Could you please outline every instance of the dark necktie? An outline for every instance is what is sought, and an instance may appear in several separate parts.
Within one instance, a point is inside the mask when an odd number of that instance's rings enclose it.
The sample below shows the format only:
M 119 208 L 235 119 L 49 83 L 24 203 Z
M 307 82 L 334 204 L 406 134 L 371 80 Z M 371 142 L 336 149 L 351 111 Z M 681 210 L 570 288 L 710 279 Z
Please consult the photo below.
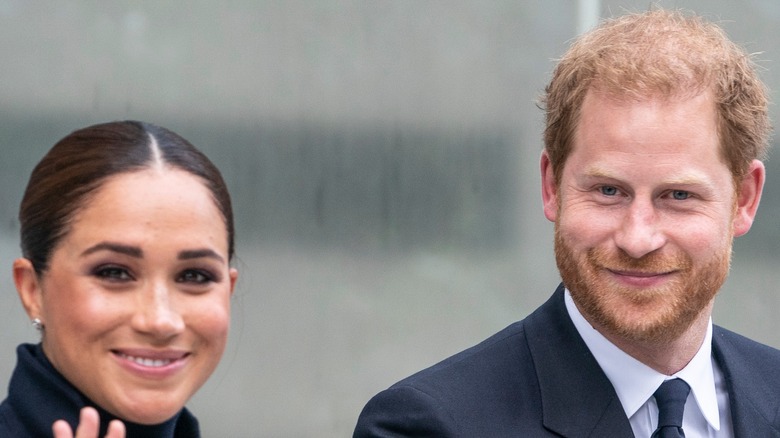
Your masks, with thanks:
M 659 416 L 658 427 L 650 438 L 680 438 L 685 436 L 682 428 L 683 414 L 686 400 L 690 390 L 689 385 L 681 379 L 677 378 L 671 380 L 667 380 L 658 388 L 654 394 L 659 410 Z

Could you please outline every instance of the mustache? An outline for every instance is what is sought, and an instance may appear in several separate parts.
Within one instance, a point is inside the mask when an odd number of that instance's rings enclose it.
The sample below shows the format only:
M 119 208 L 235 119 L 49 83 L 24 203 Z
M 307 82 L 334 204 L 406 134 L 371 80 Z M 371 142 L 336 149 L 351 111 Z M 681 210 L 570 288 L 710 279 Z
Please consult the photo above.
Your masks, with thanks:
M 693 265 L 693 261 L 689 255 L 682 253 L 663 254 L 659 252 L 654 252 L 647 254 L 640 258 L 631 257 L 622 250 L 610 251 L 604 248 L 592 248 L 587 251 L 586 256 L 589 262 L 594 266 L 614 271 L 628 271 L 648 274 L 679 271 L 687 271 L 691 269 Z

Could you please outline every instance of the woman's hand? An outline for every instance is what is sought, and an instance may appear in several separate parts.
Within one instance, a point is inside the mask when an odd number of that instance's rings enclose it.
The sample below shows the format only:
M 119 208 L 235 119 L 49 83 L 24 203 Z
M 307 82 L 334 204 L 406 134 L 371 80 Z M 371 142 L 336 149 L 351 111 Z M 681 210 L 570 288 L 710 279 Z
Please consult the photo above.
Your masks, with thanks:
M 98 438 L 99 428 L 99 414 L 93 407 L 86 407 L 81 410 L 80 415 L 79 424 L 76 431 L 75 438 Z M 67 422 L 63 420 L 59 420 L 54 423 L 52 427 L 54 438 L 74 438 L 73 432 Z M 108 431 L 104 438 L 125 438 L 125 426 L 120 420 L 112 420 L 109 424 Z

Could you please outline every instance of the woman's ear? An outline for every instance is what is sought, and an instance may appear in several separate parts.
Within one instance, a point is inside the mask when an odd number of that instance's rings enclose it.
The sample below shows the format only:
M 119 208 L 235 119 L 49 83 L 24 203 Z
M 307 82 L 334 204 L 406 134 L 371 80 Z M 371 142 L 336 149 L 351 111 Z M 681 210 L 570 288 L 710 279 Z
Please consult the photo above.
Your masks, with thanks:
M 230 280 L 230 292 L 231 296 L 233 295 L 234 291 L 238 278 L 238 273 L 237 269 L 233 268 L 230 268 L 229 272 Z
M 17 258 L 13 264 L 13 276 L 17 291 L 23 306 L 31 320 L 38 319 L 45 322 L 42 313 L 43 308 L 42 303 L 42 290 L 40 284 L 40 280 L 33 266 L 31 261 L 25 258 Z

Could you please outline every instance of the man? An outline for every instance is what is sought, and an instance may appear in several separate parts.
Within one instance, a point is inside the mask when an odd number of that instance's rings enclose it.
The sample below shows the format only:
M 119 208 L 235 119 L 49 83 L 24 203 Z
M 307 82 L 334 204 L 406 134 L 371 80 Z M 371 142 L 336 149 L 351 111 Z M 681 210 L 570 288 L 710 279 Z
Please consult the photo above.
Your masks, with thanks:
M 544 215 L 555 224 L 555 257 L 563 281 L 550 300 L 526 318 L 477 345 L 396 384 L 374 397 L 361 412 L 354 437 L 402 437 L 628 437 L 673 436 L 702 437 L 780 437 L 780 352 L 711 324 L 713 301 L 728 273 L 733 239 L 748 232 L 758 208 L 766 171 L 760 160 L 766 152 L 769 133 L 766 92 L 748 56 L 728 40 L 717 26 L 679 12 L 655 10 L 608 20 L 575 42 L 559 63 L 543 99 L 546 115 L 545 147 L 540 160 Z

